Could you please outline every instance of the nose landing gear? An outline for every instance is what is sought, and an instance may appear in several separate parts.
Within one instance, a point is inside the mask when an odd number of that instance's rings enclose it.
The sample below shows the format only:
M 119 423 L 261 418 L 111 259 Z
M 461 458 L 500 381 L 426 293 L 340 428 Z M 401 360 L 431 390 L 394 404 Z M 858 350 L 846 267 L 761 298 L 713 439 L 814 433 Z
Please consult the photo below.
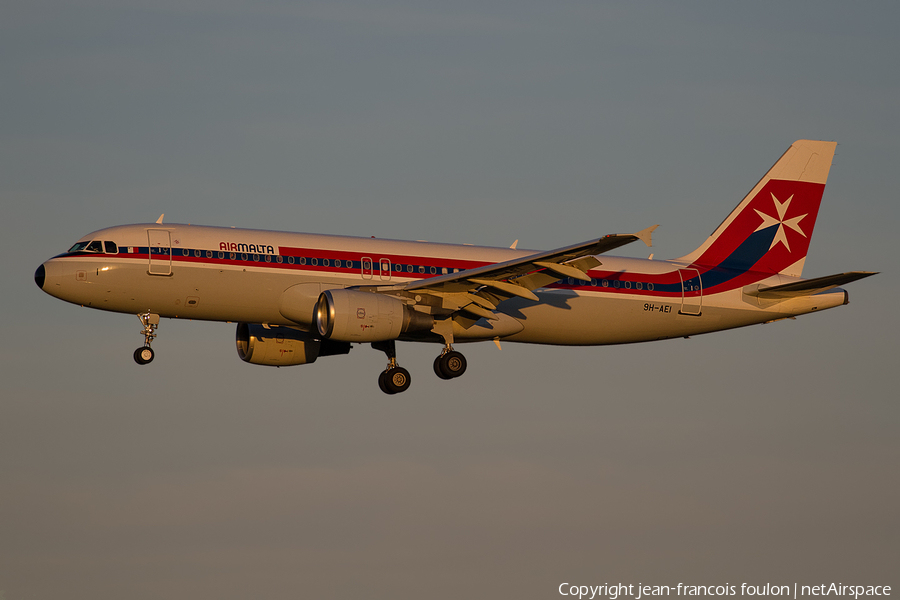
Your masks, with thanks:
M 133 355 L 135 362 L 140 365 L 149 364 L 153 359 L 155 354 L 151 347 L 151 342 L 156 336 L 155 332 L 158 327 L 160 318 L 158 314 L 154 314 L 149 312 L 137 315 L 144 327 L 140 333 L 145 337 L 144 345 L 136 349 Z

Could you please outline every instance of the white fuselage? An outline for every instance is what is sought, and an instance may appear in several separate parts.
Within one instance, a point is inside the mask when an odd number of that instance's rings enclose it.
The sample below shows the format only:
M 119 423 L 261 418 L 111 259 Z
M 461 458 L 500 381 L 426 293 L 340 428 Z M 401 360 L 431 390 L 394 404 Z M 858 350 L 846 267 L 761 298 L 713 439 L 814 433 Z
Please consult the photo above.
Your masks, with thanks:
M 81 240 L 109 242 L 101 252 L 69 252 L 45 261 L 42 290 L 68 302 L 109 311 L 137 314 L 150 312 L 165 317 L 291 326 L 310 329 L 313 304 L 319 290 L 357 286 L 391 285 L 518 258 L 534 253 L 527 250 L 186 225 L 149 224 L 112 227 L 84 236 Z M 776 285 L 796 280 L 779 274 L 757 273 L 749 281 L 745 273 L 739 287 L 707 294 L 699 277 L 692 280 L 688 264 L 672 261 L 601 256 L 602 265 L 590 271 L 591 283 L 568 279 L 536 291 L 539 302 L 515 297 L 498 306 L 499 321 L 481 321 L 455 335 L 457 341 L 497 339 L 529 343 L 573 345 L 617 344 L 679 337 L 737 327 L 808 313 L 846 303 L 846 292 L 840 288 L 809 296 L 779 300 L 764 300 L 744 293 L 747 287 L 761 283 Z

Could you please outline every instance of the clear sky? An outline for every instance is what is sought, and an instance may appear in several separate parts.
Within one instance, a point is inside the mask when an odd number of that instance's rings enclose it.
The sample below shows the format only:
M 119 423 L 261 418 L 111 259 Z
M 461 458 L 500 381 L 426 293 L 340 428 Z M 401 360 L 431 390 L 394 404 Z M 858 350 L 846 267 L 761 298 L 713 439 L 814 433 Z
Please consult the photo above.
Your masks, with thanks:
M 890 2 L 313 2 L 178 0 L 10 1 L 0 9 L 0 193 L 3 260 L 0 372 L 0 598 L 24 599 L 554 598 L 561 583 L 814 584 L 835 582 L 900 586 L 898 346 L 897 200 L 900 8 Z M 69 306 L 39 291 L 31 279 L 36 266 L 95 228 L 156 220 L 356 235 L 548 249 L 659 223 L 653 251 L 658 258 L 681 256 L 697 246 L 798 137 L 839 141 L 804 275 L 819 276 L 850 270 L 882 271 L 850 286 L 850 305 L 789 321 L 681 340 L 621 347 L 571 348 L 467 345 L 467 375 L 445 383 L 430 371 L 438 347 L 399 344 L 400 360 L 414 378 L 407 394 L 385 397 L 374 384 L 385 357 L 367 346 L 302 367 L 274 369 L 243 364 L 234 351 L 234 325 L 163 320 L 150 367 L 135 366 L 130 353 L 141 343 L 137 318 Z M 647 249 L 631 245 L 622 254 L 646 257 Z

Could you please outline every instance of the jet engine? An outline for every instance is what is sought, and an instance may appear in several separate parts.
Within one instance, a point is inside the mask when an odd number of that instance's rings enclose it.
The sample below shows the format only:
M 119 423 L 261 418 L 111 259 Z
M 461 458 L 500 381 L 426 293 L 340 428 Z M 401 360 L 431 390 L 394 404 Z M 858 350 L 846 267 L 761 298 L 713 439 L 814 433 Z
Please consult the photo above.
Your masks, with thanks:
M 381 294 L 344 289 L 334 289 L 324 291 L 317 302 L 315 316 L 317 329 L 320 335 L 331 340 L 350 342 L 377 342 L 397 339 L 401 333 L 412 331 L 429 331 L 433 326 L 433 317 L 412 309 L 397 298 Z
M 238 354 L 243 361 L 253 364 L 276 366 L 288 366 L 312 363 L 320 356 L 344 354 L 349 353 L 351 345 L 344 342 L 316 339 L 309 334 L 289 327 L 268 327 L 258 324 L 239 323 L 236 332 L 236 341 Z

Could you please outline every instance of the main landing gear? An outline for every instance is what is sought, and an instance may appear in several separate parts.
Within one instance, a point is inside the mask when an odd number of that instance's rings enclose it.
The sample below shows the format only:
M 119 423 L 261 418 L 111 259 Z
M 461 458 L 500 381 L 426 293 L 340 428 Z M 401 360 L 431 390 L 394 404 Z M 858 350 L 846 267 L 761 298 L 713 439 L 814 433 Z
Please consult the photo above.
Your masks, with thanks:
M 155 332 L 158 327 L 160 318 L 158 314 L 154 314 L 149 312 L 137 315 L 141 322 L 144 328 L 140 333 L 145 337 L 144 345 L 135 350 L 133 356 L 136 363 L 142 365 L 150 363 L 153 359 L 155 354 L 151 347 L 151 342 L 156 336 Z
M 387 394 L 395 394 L 405 391 L 409 388 L 411 381 L 409 372 L 398 365 L 396 358 L 396 348 L 394 340 L 375 342 L 371 344 L 373 348 L 384 352 L 389 361 L 384 371 L 379 375 L 378 384 L 380 389 Z M 461 376 L 466 371 L 467 361 L 462 354 L 454 350 L 448 343 L 444 349 L 434 362 L 434 373 L 442 379 L 447 380 Z
M 395 394 L 405 391 L 409 388 L 411 381 L 410 375 L 408 371 L 397 364 L 395 342 L 394 340 L 379 342 L 375 342 L 371 344 L 374 349 L 383 351 L 386 354 L 389 361 L 387 367 L 379 376 L 378 383 L 381 390 L 387 394 Z
M 447 380 L 461 376 L 466 370 L 467 366 L 467 362 L 464 356 L 460 353 L 454 350 L 448 345 L 434 361 L 433 366 L 435 374 L 442 379 Z

